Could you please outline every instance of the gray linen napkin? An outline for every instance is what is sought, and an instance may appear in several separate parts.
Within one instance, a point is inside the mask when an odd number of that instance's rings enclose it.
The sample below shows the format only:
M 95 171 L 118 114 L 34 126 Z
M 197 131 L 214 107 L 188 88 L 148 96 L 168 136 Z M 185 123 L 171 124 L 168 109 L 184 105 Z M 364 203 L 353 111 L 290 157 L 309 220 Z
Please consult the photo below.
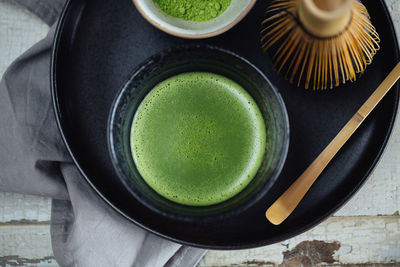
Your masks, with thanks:
M 52 197 L 51 234 L 53 249 L 56 260 L 62 266 L 122 266 L 154 267 L 161 266 L 194 266 L 204 254 L 204 250 L 183 246 L 157 237 L 133 225 L 105 204 L 91 189 L 80 175 L 68 156 L 57 129 L 50 98 L 49 75 L 50 52 L 55 28 L 53 25 L 47 37 L 34 46 L 16 60 L 8 69 L 1 80 L 0 89 L 0 191 L 6 191 Z M 15 0 L 43 19 L 49 25 L 54 24 L 63 5 L 64 0 Z

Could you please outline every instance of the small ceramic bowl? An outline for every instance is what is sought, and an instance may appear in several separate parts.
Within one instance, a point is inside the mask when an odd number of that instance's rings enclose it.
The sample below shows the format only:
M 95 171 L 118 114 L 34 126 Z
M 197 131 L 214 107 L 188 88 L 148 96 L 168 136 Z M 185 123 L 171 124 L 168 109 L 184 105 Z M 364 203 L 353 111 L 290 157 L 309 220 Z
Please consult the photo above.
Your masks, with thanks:
M 195 39 L 212 37 L 220 34 L 228 30 L 242 20 L 255 4 L 256 0 L 232 0 L 231 3 L 223 13 L 214 19 L 204 22 L 200 22 L 188 21 L 166 15 L 154 4 L 153 0 L 133 0 L 133 2 L 139 11 L 146 20 L 159 29 L 169 34 L 180 37 Z
M 108 126 L 108 137 L 110 154 L 115 169 L 120 179 L 133 196 L 150 209 L 165 216 L 186 221 L 198 220 L 207 221 L 224 218 L 247 209 L 263 197 L 270 189 L 278 177 L 287 155 L 289 140 L 289 122 L 284 102 L 277 91 L 271 84 L 261 71 L 245 59 L 231 52 L 218 48 L 207 46 L 189 46 L 165 51 L 150 58 L 139 66 L 115 98 L 110 114 Z M 207 206 L 187 206 L 172 202 L 155 192 L 144 180 L 138 171 L 132 158 L 130 140 L 130 133 L 134 115 L 139 105 L 146 95 L 160 82 L 172 76 L 183 73 L 197 71 L 215 73 L 226 77 L 240 84 L 253 98 L 259 107 L 265 121 L 267 133 L 267 144 L 264 159 L 256 175 L 246 188 L 232 198 L 218 204 Z

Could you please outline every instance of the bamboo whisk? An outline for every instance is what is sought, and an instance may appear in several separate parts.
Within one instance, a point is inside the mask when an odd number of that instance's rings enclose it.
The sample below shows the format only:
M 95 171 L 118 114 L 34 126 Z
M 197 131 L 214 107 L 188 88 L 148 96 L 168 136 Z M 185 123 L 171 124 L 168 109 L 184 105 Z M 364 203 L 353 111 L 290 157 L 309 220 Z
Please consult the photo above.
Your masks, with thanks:
M 270 50 L 274 64 L 274 68 L 288 79 L 290 83 L 296 82 L 298 86 L 304 86 L 307 90 L 311 85 L 314 90 L 337 87 L 341 82 L 352 81 L 356 80 L 358 74 L 363 72 L 368 64 L 370 64 L 379 47 L 380 38 L 370 21 L 368 12 L 363 4 L 355 0 L 273 0 L 267 10 L 268 18 L 264 20 L 261 40 L 264 51 Z

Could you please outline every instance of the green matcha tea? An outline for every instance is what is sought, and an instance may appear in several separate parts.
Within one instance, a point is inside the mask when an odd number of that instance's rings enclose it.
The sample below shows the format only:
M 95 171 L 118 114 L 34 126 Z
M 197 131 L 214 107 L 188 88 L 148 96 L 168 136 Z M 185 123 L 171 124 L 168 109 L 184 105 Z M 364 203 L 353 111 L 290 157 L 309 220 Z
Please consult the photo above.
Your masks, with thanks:
M 232 197 L 237 194 L 246 187 L 256 174 L 262 162 L 265 153 L 266 141 L 266 128 L 261 112 L 253 99 L 240 85 L 225 77 L 211 73 L 197 72 L 191 72 L 174 76 L 156 85 L 144 99 L 138 107 L 133 120 L 131 134 L 131 148 L 134 161 L 139 172 L 148 185 L 161 195 L 170 200 L 182 204 L 196 206 L 204 206 L 219 203 Z
M 231 3 L 231 0 L 153 0 L 154 3 L 164 14 L 181 19 L 191 21 L 201 22 L 208 21 L 217 17 L 223 13 L 227 9 Z

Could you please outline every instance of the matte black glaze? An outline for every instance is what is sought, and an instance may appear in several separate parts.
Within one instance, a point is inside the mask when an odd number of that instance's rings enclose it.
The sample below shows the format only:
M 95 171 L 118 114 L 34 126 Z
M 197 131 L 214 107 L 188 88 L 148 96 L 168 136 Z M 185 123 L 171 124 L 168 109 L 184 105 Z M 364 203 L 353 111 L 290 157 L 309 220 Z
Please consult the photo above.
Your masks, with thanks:
M 187 40 L 170 36 L 154 28 L 141 17 L 130 0 L 115 0 L 111 5 L 109 0 L 68 0 L 56 33 L 52 62 L 52 88 L 56 117 L 65 142 L 72 157 L 86 179 L 105 200 L 129 220 L 159 235 L 181 243 L 202 247 L 218 249 L 235 249 L 261 246 L 280 241 L 301 233 L 321 222 L 346 202 L 363 184 L 381 156 L 393 126 L 399 98 L 399 84 L 393 88 L 328 166 L 292 215 L 281 226 L 273 226 L 264 217 L 265 210 L 301 173 L 322 150 L 344 125 L 395 65 L 399 58 L 397 41 L 388 12 L 383 0 L 363 1 L 370 13 L 382 40 L 380 50 L 364 74 L 357 81 L 333 90 L 321 91 L 304 90 L 290 85 L 272 70 L 269 58 L 261 52 L 259 40 L 260 27 L 268 1 L 258 1 L 247 17 L 231 30 L 217 37 L 203 40 Z M 153 54 L 176 45 L 195 43 L 215 45 L 231 50 L 244 57 L 261 69 L 280 92 L 287 106 L 291 128 L 291 137 L 288 157 L 281 175 L 268 196 L 252 208 L 228 221 L 221 221 L 210 224 L 177 222 L 158 215 L 138 203 L 116 178 L 108 152 L 106 133 L 108 113 L 115 95 L 137 65 Z

